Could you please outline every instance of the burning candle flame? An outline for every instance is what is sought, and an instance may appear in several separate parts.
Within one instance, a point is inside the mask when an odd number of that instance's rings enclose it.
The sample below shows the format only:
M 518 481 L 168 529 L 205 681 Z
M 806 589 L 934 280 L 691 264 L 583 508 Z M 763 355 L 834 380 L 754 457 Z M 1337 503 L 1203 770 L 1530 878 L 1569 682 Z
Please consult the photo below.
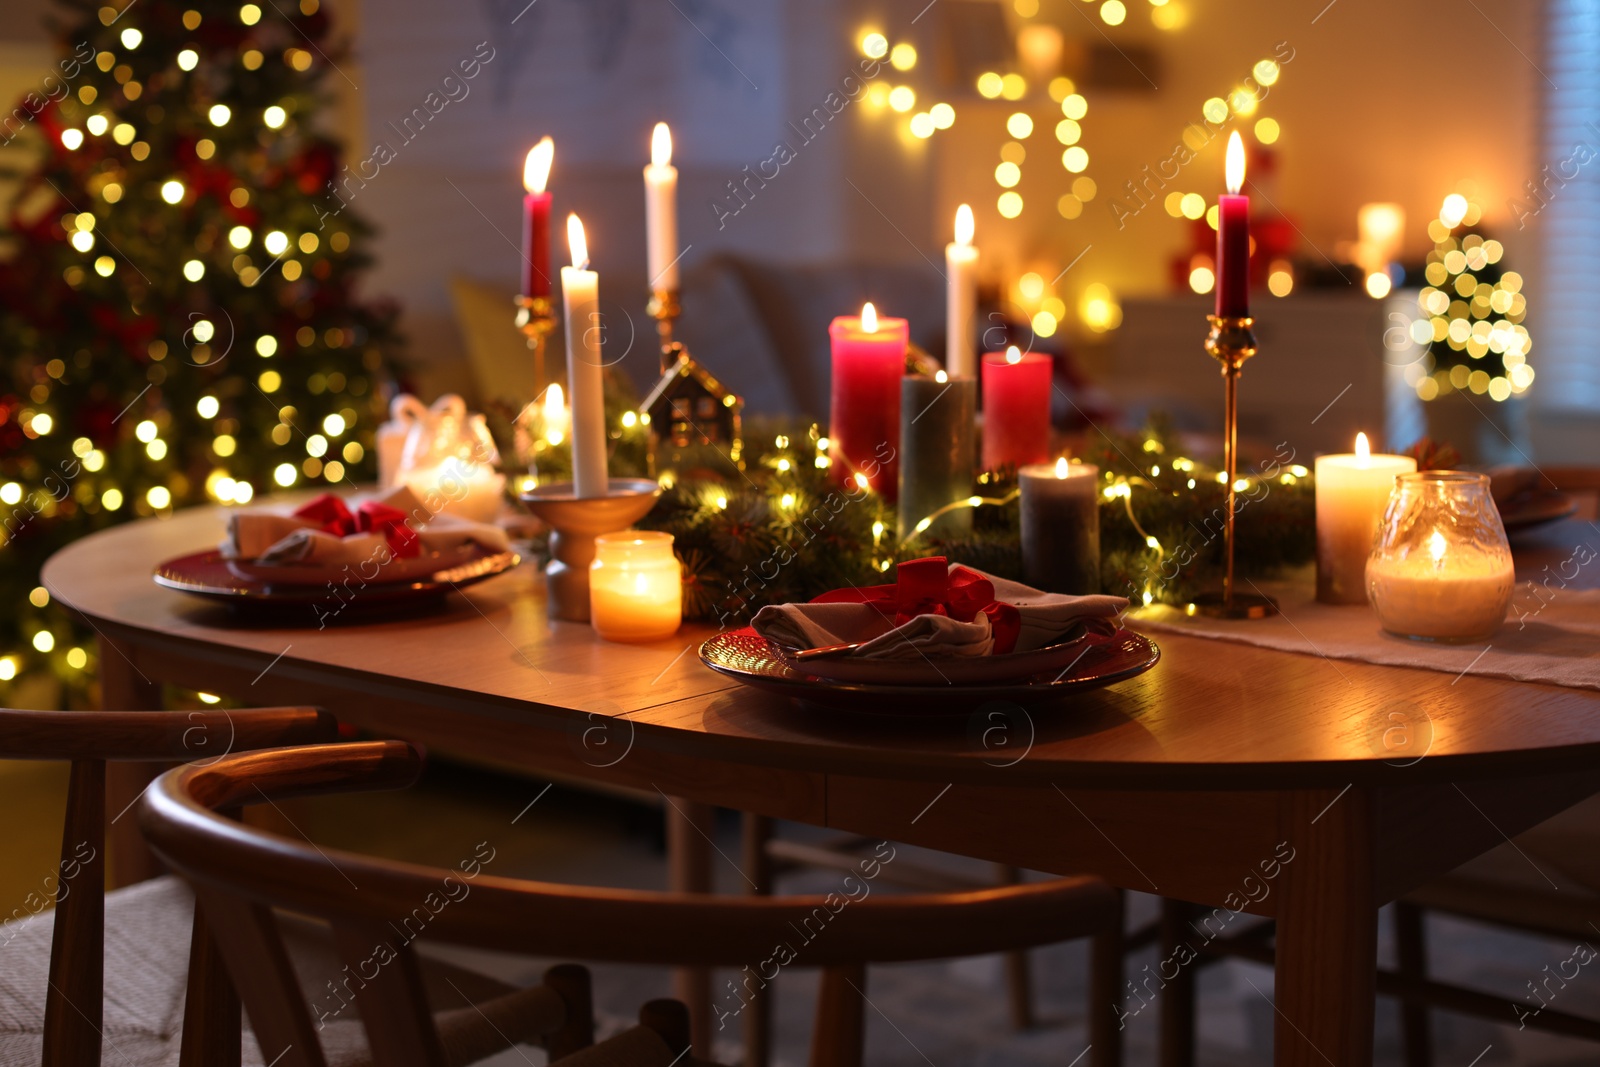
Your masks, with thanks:
M 943 384 L 948 382 L 948 375 L 946 371 L 941 369 L 936 371 L 935 378 L 936 382 Z
M 553 382 L 546 390 L 542 411 L 547 441 L 553 445 L 559 445 L 564 438 L 568 416 L 566 410 L 562 386 Z
M 1429 551 L 1435 566 L 1441 565 L 1446 552 L 1446 542 L 1441 533 L 1435 529 L 1428 540 Z
M 569 215 L 567 223 L 568 240 L 572 263 L 573 267 L 580 270 L 587 270 L 589 266 L 589 259 L 584 228 L 576 213 Z
M 960 204 L 955 215 L 954 230 L 955 243 L 961 246 L 971 246 L 975 232 L 974 216 L 971 207 L 966 204 Z
M 553 140 L 548 136 L 544 136 L 527 154 L 524 171 L 524 185 L 527 192 L 536 194 L 545 192 L 547 183 L 553 160 Z
M 1239 134 L 1236 129 L 1230 136 L 1226 152 L 1225 175 L 1228 191 L 1232 194 L 1238 194 L 1242 187 L 1245 175 L 1245 157 L 1243 145 Z
M 1055 477 L 1059 479 L 1063 479 L 1067 477 L 1069 469 L 1069 465 L 1066 457 L 1059 457 L 1055 465 Z
M 1020 349 L 1014 345 L 1008 347 L 1005 354 L 1006 363 L 1013 365 L 1020 363 L 1022 356 Z
M 654 167 L 665 167 L 671 165 L 672 149 L 672 142 L 669 128 L 665 122 L 658 122 L 653 129 L 651 153 L 651 162 Z
M 1370 447 L 1367 435 L 1363 432 L 1358 432 L 1355 442 L 1355 454 L 1358 465 L 1364 467 L 1370 464 Z
M 874 305 L 870 302 L 866 302 L 863 306 L 860 318 L 860 325 L 863 332 L 874 333 L 878 331 L 878 318 Z

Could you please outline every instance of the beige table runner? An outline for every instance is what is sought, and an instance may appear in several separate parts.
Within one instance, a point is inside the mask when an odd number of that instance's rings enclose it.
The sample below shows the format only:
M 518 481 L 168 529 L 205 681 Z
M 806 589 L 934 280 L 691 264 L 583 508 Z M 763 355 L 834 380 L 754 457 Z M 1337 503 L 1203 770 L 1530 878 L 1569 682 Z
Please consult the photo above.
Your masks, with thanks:
M 1532 593 L 1527 582 L 1520 582 L 1505 625 L 1489 640 L 1470 645 L 1454 646 L 1396 638 L 1382 632 L 1370 606 L 1332 606 L 1316 603 L 1311 585 L 1303 582 L 1261 583 L 1260 590 L 1278 599 L 1281 615 L 1264 620 L 1222 620 L 1187 616 L 1182 610 L 1157 604 L 1128 614 L 1128 625 L 1140 631 L 1181 633 L 1330 658 L 1429 669 L 1457 675 L 1472 674 L 1600 690 L 1600 590 L 1557 589 Z

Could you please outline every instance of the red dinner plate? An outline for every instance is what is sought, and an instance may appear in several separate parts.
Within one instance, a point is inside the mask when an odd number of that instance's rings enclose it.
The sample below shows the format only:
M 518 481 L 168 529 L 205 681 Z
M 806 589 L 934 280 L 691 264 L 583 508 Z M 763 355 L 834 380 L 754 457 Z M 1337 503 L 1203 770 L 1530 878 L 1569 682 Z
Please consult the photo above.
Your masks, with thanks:
M 805 702 L 838 709 L 887 715 L 967 714 L 982 702 L 1002 699 L 1029 705 L 1050 702 L 1080 691 L 1107 686 L 1145 672 L 1158 662 L 1161 650 L 1144 635 L 1121 629 L 1111 636 L 1083 639 L 1087 647 L 1068 665 L 1019 678 L 980 684 L 905 684 L 836 680 L 811 673 L 807 664 L 793 665 L 750 627 L 715 635 L 702 644 L 699 656 L 708 667 L 743 684 Z
M 359 575 L 344 568 L 327 568 L 321 584 L 264 581 L 236 573 L 218 550 L 212 549 L 171 559 L 159 565 L 152 576 L 158 585 L 190 594 L 235 605 L 315 606 L 335 596 L 328 584 L 338 586 L 338 602 L 360 606 L 426 600 L 503 573 L 519 564 L 521 558 L 514 552 L 491 552 L 477 547 L 466 558 L 402 581 L 362 581 Z

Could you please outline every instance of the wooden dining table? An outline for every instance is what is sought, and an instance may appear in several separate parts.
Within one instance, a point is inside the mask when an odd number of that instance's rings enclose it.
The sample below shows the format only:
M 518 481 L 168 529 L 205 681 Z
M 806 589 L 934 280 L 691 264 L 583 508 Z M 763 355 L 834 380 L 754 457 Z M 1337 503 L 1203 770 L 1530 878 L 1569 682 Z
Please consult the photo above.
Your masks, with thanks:
M 318 704 L 353 725 L 503 768 L 661 793 L 676 808 L 718 806 L 866 834 L 1045 872 L 1098 875 L 1119 887 L 1203 905 L 1195 938 L 1245 912 L 1276 919 L 1275 1063 L 1297 1067 L 1363 1067 L 1372 1061 L 1378 908 L 1600 790 L 1600 692 L 1325 658 L 1169 633 L 1156 636 L 1162 659 L 1143 676 L 1026 710 L 973 695 L 970 713 L 938 716 L 851 714 L 801 705 L 741 686 L 701 665 L 696 649 L 712 630 L 688 624 L 672 640 L 640 645 L 608 644 L 586 626 L 547 619 L 543 576 L 531 561 L 419 611 L 360 612 L 362 590 L 351 589 L 346 613 L 259 618 L 157 586 L 150 577 L 159 561 L 218 543 L 223 511 L 204 507 L 101 531 L 58 551 L 42 572 L 48 591 L 96 628 L 105 707 L 157 708 L 163 682 L 225 695 L 250 704 Z M 1535 568 L 1578 536 L 1600 542 L 1592 526 L 1567 522 L 1522 564 Z M 1123 1007 L 1092 1005 L 1091 1039 L 1114 1046 Z M 1149 972 L 1137 975 L 1140 1004 L 1160 993 Z M 1403 709 L 1410 747 L 1396 747 L 1396 709 Z M 679 871 L 679 887 L 696 888 L 694 875 Z

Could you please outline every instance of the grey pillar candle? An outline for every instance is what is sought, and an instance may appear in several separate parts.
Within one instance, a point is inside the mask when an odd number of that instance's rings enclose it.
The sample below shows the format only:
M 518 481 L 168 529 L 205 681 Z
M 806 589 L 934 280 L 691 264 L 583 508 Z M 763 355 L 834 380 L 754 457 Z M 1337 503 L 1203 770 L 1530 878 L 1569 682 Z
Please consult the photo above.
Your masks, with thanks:
M 1052 465 L 1038 464 L 1019 469 L 1021 545 L 1024 581 L 1044 591 L 1068 594 L 1092 594 L 1100 592 L 1100 561 L 1098 508 L 1101 490 L 1098 466 L 1068 463 L 1064 458 Z
M 902 541 L 915 532 L 916 524 L 943 506 L 972 496 L 976 455 L 975 424 L 978 380 L 965 376 L 947 378 L 942 370 L 939 377 L 907 376 L 902 379 L 899 464 L 898 535 Z M 957 508 L 933 521 L 926 533 L 944 538 L 962 537 L 970 533 L 972 520 L 971 508 Z

